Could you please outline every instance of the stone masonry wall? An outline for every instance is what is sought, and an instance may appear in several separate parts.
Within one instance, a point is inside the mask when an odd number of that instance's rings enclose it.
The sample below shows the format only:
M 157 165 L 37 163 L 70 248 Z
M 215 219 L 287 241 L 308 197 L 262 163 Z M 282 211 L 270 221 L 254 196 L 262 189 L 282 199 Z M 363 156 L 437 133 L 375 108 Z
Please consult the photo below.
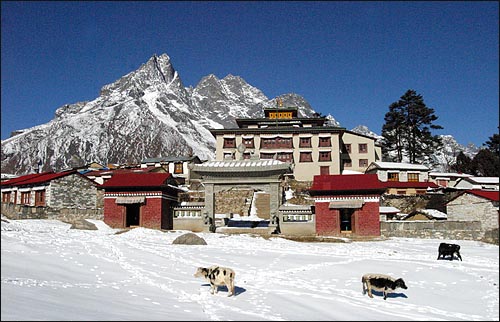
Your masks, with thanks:
M 498 202 L 494 203 L 483 198 L 481 198 L 471 194 L 465 193 L 448 203 L 447 208 L 448 220 L 455 220 L 468 221 L 475 220 L 480 221 L 484 230 L 491 230 L 499 227 Z
M 89 219 L 102 220 L 104 219 L 103 208 L 95 209 L 62 208 L 57 209 L 49 207 L 37 207 L 21 205 L 16 205 L 8 203 L 2 203 L 1 208 L 1 213 L 10 219 L 45 219 L 60 220 L 64 222 L 72 223 L 82 219 Z
M 478 221 L 451 221 L 448 220 L 444 221 L 392 221 L 380 222 L 381 230 L 381 235 L 385 237 L 425 238 L 469 240 L 482 240 L 484 233 L 481 228 L 481 223 Z
M 75 174 L 53 180 L 50 185 L 50 195 L 47 196 L 49 199 L 47 203 L 51 208 L 83 208 L 92 209 L 97 207 L 97 188 L 93 183 L 93 182 Z

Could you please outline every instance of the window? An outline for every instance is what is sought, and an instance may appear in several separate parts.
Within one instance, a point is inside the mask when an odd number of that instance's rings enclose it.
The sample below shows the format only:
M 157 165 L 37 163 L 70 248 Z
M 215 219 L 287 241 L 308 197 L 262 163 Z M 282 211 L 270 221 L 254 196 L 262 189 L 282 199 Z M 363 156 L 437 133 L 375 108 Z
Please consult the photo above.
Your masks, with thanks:
M 300 142 L 299 147 L 302 148 L 308 148 L 312 147 L 311 144 L 311 138 L 300 138 Z
M 279 153 L 261 153 L 260 155 L 260 159 L 273 159 L 276 157 L 277 160 L 284 162 L 288 162 L 293 163 L 293 153 L 281 152 L 277 152 Z
M 447 187 L 448 183 L 448 181 L 446 180 L 438 180 L 440 179 L 436 180 L 436 182 L 439 186 L 446 187 Z
M 312 159 L 312 153 L 310 152 L 301 152 L 300 155 L 300 162 L 310 162 L 314 161 Z
M 359 167 L 367 167 L 368 165 L 368 160 L 366 159 L 360 159 L 359 162 Z
M 281 152 L 277 154 L 277 160 L 279 160 L 283 162 L 288 162 L 293 163 L 293 153 L 289 153 Z
M 395 172 L 392 172 L 388 173 L 388 181 L 393 181 L 398 182 L 399 180 L 399 173 Z
M 328 175 L 330 174 L 329 167 L 330 166 L 320 166 L 320 175 Z
M 35 206 L 45 206 L 45 190 L 38 190 L 40 191 L 35 191 Z
M 399 195 L 405 195 L 406 193 L 406 191 L 404 190 L 398 190 L 397 193 Z
M 249 159 L 251 158 L 251 154 L 249 152 L 245 152 L 244 154 L 243 152 L 243 159 L 246 159 L 244 160 Z
M 23 204 L 28 205 L 30 202 L 30 192 L 22 192 L 21 195 L 21 204 Z
M 12 200 L 10 199 L 11 197 L 11 192 L 5 192 L 3 193 L 2 194 L 2 202 L 4 203 L 8 203 Z
M 349 153 L 350 155 L 351 151 L 351 144 L 344 144 L 344 153 Z
M 254 148 L 254 139 L 252 138 L 246 138 L 248 139 L 243 139 L 243 145 L 247 148 Z
M 343 162 L 343 164 L 344 168 L 348 167 L 346 168 L 352 167 L 352 160 L 348 159 L 344 159 Z
M 423 194 L 421 195 L 426 194 L 426 190 L 416 190 L 416 194 Z
M 288 119 L 292 118 L 292 112 L 270 112 L 269 114 L 269 118 L 272 119 Z
M 367 146 L 368 145 L 363 143 L 358 145 L 359 153 L 367 153 L 368 151 Z
M 261 142 L 261 148 L 275 149 L 278 148 L 293 148 L 292 138 L 282 138 L 278 137 L 278 138 L 269 139 L 267 138 L 263 138 Z
M 319 159 L 320 163 L 322 161 L 331 161 L 331 152 L 329 151 L 325 152 L 319 152 Z
M 408 182 L 419 182 L 419 174 L 417 173 L 408 173 Z
M 319 140 L 319 147 L 330 147 L 331 145 L 331 138 L 329 137 L 320 137 Z
M 174 174 L 182 174 L 183 172 L 183 163 L 175 163 L 174 166 Z
M 223 154 L 223 158 L 226 159 L 234 159 L 234 154 L 230 152 L 224 152 Z
M 235 146 L 235 138 L 224 138 L 224 143 L 223 148 L 235 148 L 236 144 Z

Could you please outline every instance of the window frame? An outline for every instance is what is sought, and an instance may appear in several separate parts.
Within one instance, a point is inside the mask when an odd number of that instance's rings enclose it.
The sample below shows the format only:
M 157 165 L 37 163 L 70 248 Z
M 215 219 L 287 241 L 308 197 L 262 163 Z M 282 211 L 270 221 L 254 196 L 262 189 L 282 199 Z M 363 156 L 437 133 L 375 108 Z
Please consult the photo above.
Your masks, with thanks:
M 368 159 L 359 159 L 358 163 L 359 167 L 368 167 Z
M 328 162 L 332 161 L 331 156 L 331 151 L 319 151 L 318 158 L 318 162 Z
M 300 162 L 313 162 L 312 153 L 313 152 L 300 152 L 299 161 Z M 308 157 L 305 157 L 306 156 Z
M 21 204 L 24 205 L 29 205 L 30 203 L 30 198 L 31 192 L 29 191 L 27 192 L 21 192 Z
M 46 204 L 46 193 L 45 189 L 41 190 L 36 190 L 35 193 L 35 206 L 45 206 Z
M 182 174 L 184 173 L 183 169 L 184 171 L 183 163 L 181 162 L 177 162 L 175 163 L 174 164 L 174 174 Z
M 331 147 L 331 137 L 319 137 L 318 147 Z
M 235 148 L 236 146 L 236 142 L 235 138 L 223 138 L 223 148 Z
M 310 148 L 312 147 L 311 138 L 309 137 L 300 137 L 299 140 L 299 148 Z M 304 139 L 304 143 L 303 141 Z
M 368 144 L 366 143 L 359 143 L 358 146 L 358 153 L 362 153 L 364 154 L 368 153 Z

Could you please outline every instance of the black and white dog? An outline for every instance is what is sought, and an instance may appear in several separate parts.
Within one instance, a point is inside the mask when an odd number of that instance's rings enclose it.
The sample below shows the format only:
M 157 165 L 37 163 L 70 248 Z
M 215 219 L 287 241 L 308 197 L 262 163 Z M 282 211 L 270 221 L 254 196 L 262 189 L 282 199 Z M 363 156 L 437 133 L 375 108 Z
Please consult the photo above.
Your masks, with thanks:
M 202 267 L 198 267 L 194 277 L 202 277 L 209 281 L 211 287 L 210 290 L 211 294 L 218 293 L 218 287 L 225 285 L 228 290 L 228 296 L 235 295 L 234 291 L 235 287 L 234 285 L 235 273 L 233 269 L 214 265 L 208 268 Z
M 388 293 L 393 292 L 396 288 L 401 287 L 399 288 L 407 289 L 405 283 L 402 278 L 395 279 L 390 276 L 382 274 L 375 274 L 371 273 L 362 276 L 363 292 L 364 295 L 368 290 L 368 296 L 373 298 L 372 289 L 379 291 L 383 291 L 384 297 L 385 301 Z

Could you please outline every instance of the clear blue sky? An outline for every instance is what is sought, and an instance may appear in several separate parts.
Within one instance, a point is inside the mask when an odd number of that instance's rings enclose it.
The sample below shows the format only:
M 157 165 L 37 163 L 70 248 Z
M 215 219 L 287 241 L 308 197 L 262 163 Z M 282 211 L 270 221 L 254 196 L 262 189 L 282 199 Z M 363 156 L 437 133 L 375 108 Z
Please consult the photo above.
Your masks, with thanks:
M 8 138 L 11 131 L 43 124 L 53 119 L 55 110 L 63 105 L 97 98 L 101 87 L 138 68 L 154 54 L 166 53 L 186 86 L 196 86 L 202 77 L 212 73 L 221 79 L 228 74 L 240 76 L 270 98 L 292 92 L 303 96 L 316 111 L 334 116 L 347 130 L 362 124 L 380 135 L 388 105 L 398 100 L 409 88 L 422 95 L 427 106 L 433 108 L 438 119 L 435 123 L 444 127 L 433 134 L 452 134 L 460 144 L 473 143 L 479 147 L 499 129 L 499 2 L 449 2 L 391 2 L 326 2 L 216 2 L 162 2 L 23 2 L 1 1 L 1 117 L 2 139 Z

